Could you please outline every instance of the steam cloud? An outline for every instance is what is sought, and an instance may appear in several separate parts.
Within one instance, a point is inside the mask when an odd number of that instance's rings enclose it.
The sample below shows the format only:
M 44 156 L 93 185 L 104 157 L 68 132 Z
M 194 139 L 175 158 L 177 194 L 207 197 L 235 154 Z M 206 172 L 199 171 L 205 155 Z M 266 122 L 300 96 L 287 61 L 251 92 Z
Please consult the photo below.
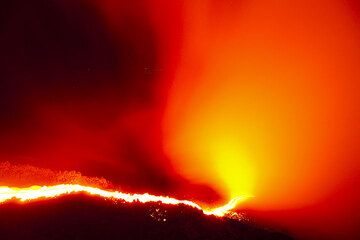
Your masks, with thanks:
M 107 180 L 103 178 L 83 176 L 81 173 L 74 171 L 53 171 L 49 169 L 42 168 L 38 168 L 28 165 L 13 165 L 8 162 L 0 162 L 0 185 L 3 186 L 10 185 L 8 186 L 28 187 L 34 185 L 47 185 L 70 184 L 76 184 L 96 187 L 103 188 L 109 188 L 113 185 Z

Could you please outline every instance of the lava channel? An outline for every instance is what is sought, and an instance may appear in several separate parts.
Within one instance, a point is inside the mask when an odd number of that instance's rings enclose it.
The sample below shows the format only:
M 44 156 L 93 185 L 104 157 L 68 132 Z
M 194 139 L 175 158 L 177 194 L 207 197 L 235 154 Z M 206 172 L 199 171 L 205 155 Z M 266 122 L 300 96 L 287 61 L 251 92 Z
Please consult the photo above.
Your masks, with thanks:
M 206 215 L 211 215 L 219 217 L 223 217 L 232 212 L 232 210 L 241 202 L 248 198 L 244 196 L 231 199 L 227 204 L 216 208 L 204 208 L 194 202 L 187 200 L 181 200 L 171 197 L 151 195 L 147 193 L 141 194 L 136 194 L 124 193 L 117 191 L 111 191 L 93 187 L 74 184 L 59 184 L 61 185 L 47 186 L 34 186 L 26 188 L 21 188 L 4 186 L 0 187 L 0 203 L 4 203 L 13 199 L 23 202 L 27 202 L 42 199 L 48 199 L 55 198 L 60 196 L 78 193 L 84 193 L 109 199 L 120 200 L 128 203 L 135 202 L 147 203 L 150 202 L 161 202 L 162 204 L 175 205 L 185 205 L 200 210 Z

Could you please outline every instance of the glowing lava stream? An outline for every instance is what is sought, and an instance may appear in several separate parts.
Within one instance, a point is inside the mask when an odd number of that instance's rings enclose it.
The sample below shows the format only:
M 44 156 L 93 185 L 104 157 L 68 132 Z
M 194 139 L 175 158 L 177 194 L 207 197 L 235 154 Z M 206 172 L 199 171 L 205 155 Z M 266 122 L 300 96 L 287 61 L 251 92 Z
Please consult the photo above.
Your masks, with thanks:
M 134 194 L 124 193 L 117 191 L 109 191 L 87 186 L 68 184 L 60 184 L 62 185 L 48 186 L 34 186 L 27 188 L 6 187 L 8 186 L 0 187 L 0 204 L 13 199 L 23 202 L 40 199 L 54 198 L 63 195 L 67 195 L 77 193 L 85 193 L 89 194 L 117 200 L 121 200 L 125 202 L 139 202 L 143 203 L 152 202 L 160 202 L 164 204 L 175 205 L 183 204 L 200 210 L 206 215 L 212 215 L 220 217 L 224 216 L 237 206 L 240 201 L 244 201 L 247 197 L 241 197 L 233 198 L 230 202 L 223 206 L 212 209 L 205 209 L 196 203 L 186 200 L 179 200 L 174 198 L 168 197 L 151 195 L 147 193 L 143 194 Z

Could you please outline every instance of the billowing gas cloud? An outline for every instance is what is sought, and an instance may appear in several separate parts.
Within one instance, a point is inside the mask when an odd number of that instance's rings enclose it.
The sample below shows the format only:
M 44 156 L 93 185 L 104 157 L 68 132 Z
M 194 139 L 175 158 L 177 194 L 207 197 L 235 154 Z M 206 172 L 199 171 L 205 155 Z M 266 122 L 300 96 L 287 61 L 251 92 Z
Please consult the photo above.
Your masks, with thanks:
M 28 187 L 34 185 L 42 186 L 64 184 L 76 184 L 95 187 L 101 188 L 105 189 L 113 187 L 111 183 L 107 180 L 103 178 L 83 176 L 81 173 L 74 171 L 54 171 L 50 169 L 39 168 L 28 165 L 22 164 L 15 165 L 8 162 L 0 162 L 0 186 L 7 186 Z
M 161 137 L 161 120 L 166 96 L 165 92 L 175 68 L 181 40 L 181 4 L 171 4 L 164 1 L 135 3 L 128 1 L 47 1 L 37 0 L 29 2 L 20 0 L 1 2 L 0 62 L 1 70 L 0 105 L 0 161 L 8 161 L 13 164 L 29 164 L 34 167 L 49 168 L 55 171 L 74 170 L 86 175 L 103 177 L 126 190 L 167 194 L 175 192 L 183 197 L 194 197 L 192 192 L 208 201 L 215 200 L 220 197 L 210 187 L 195 185 L 185 179 L 175 172 L 167 158 L 163 153 Z M 159 14 L 155 11 L 161 11 L 167 14 Z
M 195 182 L 210 184 L 225 196 L 232 197 L 243 194 L 256 196 L 248 203 L 250 208 L 266 211 L 287 211 L 295 213 L 281 219 L 287 225 L 293 219 L 293 227 L 313 229 L 301 232 L 302 236 L 320 233 L 337 239 L 354 238 L 359 232 L 356 227 L 360 212 L 355 199 L 359 199 L 358 182 L 360 171 L 359 132 L 360 112 L 360 68 L 360 26 L 358 6 L 350 1 L 244 1 L 200 1 L 185 4 L 184 46 L 173 84 L 170 89 L 164 121 L 164 147 L 178 172 Z

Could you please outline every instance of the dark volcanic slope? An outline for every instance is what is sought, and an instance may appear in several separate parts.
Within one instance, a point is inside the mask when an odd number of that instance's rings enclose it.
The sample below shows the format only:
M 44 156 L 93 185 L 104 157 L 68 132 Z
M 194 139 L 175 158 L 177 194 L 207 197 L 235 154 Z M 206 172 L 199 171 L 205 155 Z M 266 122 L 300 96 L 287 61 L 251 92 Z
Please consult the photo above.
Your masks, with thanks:
M 165 206 L 157 203 L 143 204 L 137 203 L 127 204 L 80 195 L 73 195 L 47 201 L 42 201 L 24 204 L 14 203 L 7 203 L 0 206 L 0 231 L 2 240 L 9 239 L 67 239 L 168 239 L 177 239 L 181 240 L 192 239 L 233 239 L 250 240 L 255 239 L 286 240 L 291 238 L 281 234 L 257 228 L 247 223 L 229 219 L 221 219 L 205 216 L 198 211 L 184 206 Z

